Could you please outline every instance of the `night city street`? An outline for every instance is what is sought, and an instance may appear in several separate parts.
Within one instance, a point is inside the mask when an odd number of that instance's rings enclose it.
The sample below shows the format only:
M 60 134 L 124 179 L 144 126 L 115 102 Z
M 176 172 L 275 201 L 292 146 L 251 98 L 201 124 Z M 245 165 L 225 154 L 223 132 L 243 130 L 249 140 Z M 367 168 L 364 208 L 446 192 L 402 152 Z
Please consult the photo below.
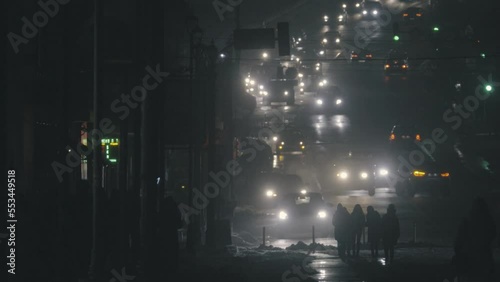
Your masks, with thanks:
M 280 282 L 321 281 L 383 282 L 390 281 L 500 281 L 500 41 L 498 34 L 500 3 L 493 0 L 174 0 L 170 1 L 150 0 L 20 0 L 1 4 L 4 16 L 1 97 L 4 113 L 1 124 L 5 143 L 0 157 L 5 175 L 0 236 L 2 272 L 0 281 L 85 282 L 237 281 Z

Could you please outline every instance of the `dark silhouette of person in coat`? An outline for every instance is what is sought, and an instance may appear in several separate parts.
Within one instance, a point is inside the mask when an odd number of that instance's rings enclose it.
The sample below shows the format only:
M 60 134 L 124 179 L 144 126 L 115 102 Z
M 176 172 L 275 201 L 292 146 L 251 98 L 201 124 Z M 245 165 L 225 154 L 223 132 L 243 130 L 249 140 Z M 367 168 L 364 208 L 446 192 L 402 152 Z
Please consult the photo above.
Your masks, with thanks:
M 393 263 L 394 255 L 394 248 L 400 236 L 400 229 L 399 220 L 396 214 L 396 210 L 394 205 L 390 204 L 387 209 L 387 213 L 383 216 L 382 221 L 382 236 L 384 248 L 385 262 L 388 263 Z
M 361 239 L 366 222 L 365 215 L 360 205 L 356 204 L 351 215 L 351 244 L 354 256 L 359 256 L 360 249 L 361 245 Z
M 486 202 L 481 198 L 476 198 L 468 215 L 462 221 L 458 230 L 454 246 L 455 256 L 454 254 L 453 263 L 457 270 L 459 277 L 467 277 L 480 280 L 477 281 L 491 281 L 494 274 L 494 261 L 491 248 L 496 236 L 496 227 Z
M 163 253 L 164 258 L 163 261 L 165 261 L 167 266 L 169 275 L 174 276 L 177 274 L 179 262 L 179 250 L 178 229 L 182 227 L 181 213 L 176 202 L 172 196 L 166 196 L 164 204 L 161 210 L 161 217 L 160 230 Z
M 338 245 L 338 252 L 341 259 L 344 260 L 346 255 L 348 236 L 349 238 L 349 220 L 350 222 L 349 214 L 346 208 L 339 203 L 337 206 L 337 209 L 332 219 L 332 223 L 335 228 L 334 232 L 334 236 L 337 241 Z
M 380 243 L 382 219 L 380 215 L 372 206 L 368 206 L 367 209 L 366 221 L 366 225 L 368 229 L 367 234 L 368 232 L 368 242 L 370 247 L 372 258 L 378 257 L 379 241 Z

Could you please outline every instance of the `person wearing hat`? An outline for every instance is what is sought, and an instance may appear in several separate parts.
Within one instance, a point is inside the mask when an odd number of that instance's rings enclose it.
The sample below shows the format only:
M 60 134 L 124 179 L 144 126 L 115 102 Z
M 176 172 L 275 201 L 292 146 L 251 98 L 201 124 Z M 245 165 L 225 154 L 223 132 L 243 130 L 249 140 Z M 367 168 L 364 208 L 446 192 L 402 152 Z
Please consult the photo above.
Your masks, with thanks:
M 399 220 L 396 214 L 396 209 L 394 204 L 390 204 L 387 209 L 387 213 L 383 216 L 382 221 L 382 236 L 384 249 L 385 259 L 386 264 L 393 263 L 394 255 L 394 248 L 400 236 L 400 229 Z

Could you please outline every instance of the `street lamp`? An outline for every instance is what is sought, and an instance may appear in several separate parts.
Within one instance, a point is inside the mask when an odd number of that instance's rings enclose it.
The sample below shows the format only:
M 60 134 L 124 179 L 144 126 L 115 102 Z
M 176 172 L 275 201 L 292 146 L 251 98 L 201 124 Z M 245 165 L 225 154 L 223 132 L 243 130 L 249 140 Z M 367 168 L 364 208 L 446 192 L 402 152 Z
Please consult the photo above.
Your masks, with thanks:
M 269 53 L 265 52 L 263 53 L 262 54 L 262 58 L 267 59 L 268 58 L 268 54 Z

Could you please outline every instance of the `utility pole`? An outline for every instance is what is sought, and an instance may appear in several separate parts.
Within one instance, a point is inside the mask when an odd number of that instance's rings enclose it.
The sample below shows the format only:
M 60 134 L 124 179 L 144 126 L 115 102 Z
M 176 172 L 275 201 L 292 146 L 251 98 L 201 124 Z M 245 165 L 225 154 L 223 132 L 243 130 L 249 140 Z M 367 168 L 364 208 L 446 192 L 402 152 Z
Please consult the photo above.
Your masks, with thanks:
M 92 231 L 92 247 L 89 271 L 89 277 L 92 281 L 96 281 L 100 276 L 100 256 L 101 258 L 100 240 L 98 235 L 99 231 L 100 201 L 101 178 L 101 141 L 98 133 L 90 136 L 91 137 L 93 153 L 93 167 L 92 204 L 92 222 L 93 226 Z M 101 5 L 100 0 L 94 0 L 94 39 L 93 50 L 94 48 L 93 67 L 93 127 L 95 131 L 99 130 L 100 116 L 100 111 L 99 107 L 100 103 L 100 69 L 101 65 L 99 46 L 100 42 L 99 38 L 100 34 L 99 26 L 100 22 Z

